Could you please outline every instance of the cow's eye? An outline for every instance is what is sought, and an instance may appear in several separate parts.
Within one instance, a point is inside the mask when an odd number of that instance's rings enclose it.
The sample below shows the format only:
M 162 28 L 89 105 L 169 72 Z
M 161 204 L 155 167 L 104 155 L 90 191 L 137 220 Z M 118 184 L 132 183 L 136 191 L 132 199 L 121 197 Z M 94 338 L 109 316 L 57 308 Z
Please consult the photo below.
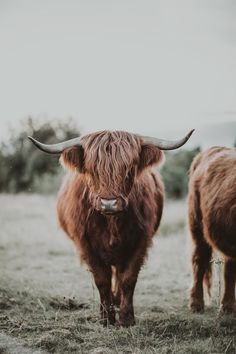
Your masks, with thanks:
M 127 179 L 128 183 L 132 183 L 133 179 L 134 179 L 135 171 L 136 170 L 132 169 L 127 173 L 126 177 L 126 181 Z

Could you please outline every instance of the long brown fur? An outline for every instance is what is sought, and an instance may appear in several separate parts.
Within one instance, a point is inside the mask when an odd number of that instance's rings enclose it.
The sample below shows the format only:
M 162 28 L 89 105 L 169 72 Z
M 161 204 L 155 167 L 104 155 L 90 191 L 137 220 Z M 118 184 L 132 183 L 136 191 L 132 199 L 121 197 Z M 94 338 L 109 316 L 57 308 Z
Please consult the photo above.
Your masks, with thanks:
M 189 224 L 193 242 L 192 267 L 193 265 L 193 286 L 191 290 L 190 301 L 190 306 L 193 311 L 203 311 L 204 304 L 202 283 L 204 279 L 209 289 L 211 282 L 211 262 L 212 250 L 215 249 L 221 253 L 224 260 L 224 270 L 225 288 L 222 300 L 222 307 L 224 312 L 234 312 L 236 308 L 235 303 L 236 260 L 236 149 L 232 148 L 214 147 L 198 155 L 193 161 L 190 172 L 189 193 L 188 199 L 189 215 Z
M 162 214 L 164 193 L 162 183 L 158 174 L 151 169 L 152 166 L 161 162 L 162 152 L 157 148 L 151 145 L 144 145 L 141 139 L 134 135 L 119 131 L 113 132 L 106 131 L 89 135 L 82 137 L 82 147 L 77 147 L 64 151 L 61 157 L 62 164 L 73 172 L 68 174 L 61 188 L 58 199 L 58 216 L 60 224 L 63 229 L 74 242 L 80 253 L 81 260 L 87 264 L 94 275 L 94 279 L 99 291 L 101 300 L 101 318 L 103 322 L 115 323 L 114 303 L 121 307 L 119 320 L 122 325 L 134 325 L 133 294 L 139 271 L 147 254 L 147 250 L 151 245 L 153 236 L 158 228 Z M 95 209 L 97 195 L 107 199 L 120 196 L 127 201 L 127 207 L 122 213 L 111 216 L 104 215 Z

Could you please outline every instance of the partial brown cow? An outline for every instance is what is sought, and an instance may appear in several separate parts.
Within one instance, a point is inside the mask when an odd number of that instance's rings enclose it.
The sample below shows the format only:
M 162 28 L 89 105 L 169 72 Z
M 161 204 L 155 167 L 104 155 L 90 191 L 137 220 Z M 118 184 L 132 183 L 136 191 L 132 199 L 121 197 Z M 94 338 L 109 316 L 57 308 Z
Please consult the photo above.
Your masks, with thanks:
M 193 274 L 193 284 L 190 296 L 190 307 L 193 312 L 202 312 L 204 308 L 203 287 L 204 279 L 208 289 L 210 289 L 211 279 L 212 250 L 215 249 L 221 253 L 224 261 L 224 281 L 225 285 L 224 292 L 221 302 L 223 312 L 235 312 L 236 308 L 235 301 L 236 261 L 236 149 L 232 148 L 214 147 L 196 156 L 192 164 L 190 174 L 188 203 L 189 211 L 189 224 L 192 236 L 193 244 L 192 264 Z
M 159 175 L 150 168 L 160 163 L 162 159 L 162 150 L 173 149 L 180 147 L 190 138 L 191 132 L 183 139 L 173 142 L 148 137 L 144 137 L 120 131 L 104 131 L 73 139 L 56 145 L 45 145 L 31 138 L 35 145 L 45 152 L 61 154 L 61 163 L 71 171 L 67 176 L 59 193 L 57 209 L 60 225 L 74 242 L 80 253 L 81 259 L 89 266 L 100 294 L 101 308 L 101 322 L 115 324 L 115 318 L 114 303 L 120 306 L 119 319 L 120 325 L 134 325 L 133 295 L 138 275 L 145 258 L 153 237 L 159 225 L 162 213 L 163 203 L 163 186 Z

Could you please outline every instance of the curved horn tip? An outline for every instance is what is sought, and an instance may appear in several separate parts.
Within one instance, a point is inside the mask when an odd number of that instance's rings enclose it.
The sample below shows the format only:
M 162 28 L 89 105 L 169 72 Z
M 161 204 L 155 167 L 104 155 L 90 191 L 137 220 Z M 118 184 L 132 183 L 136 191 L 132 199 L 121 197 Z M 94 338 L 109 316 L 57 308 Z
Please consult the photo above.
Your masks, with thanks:
M 34 141 L 34 138 L 30 136 L 27 136 L 29 140 Z
M 48 149 L 48 145 L 43 144 L 41 143 L 37 140 L 30 136 L 28 136 L 28 138 L 36 147 L 42 151 L 49 153 L 53 153 L 55 152 L 50 152 Z
M 28 136 L 28 138 L 32 143 L 38 147 L 38 145 L 41 143 L 37 141 L 37 140 L 30 136 Z
M 195 130 L 196 129 L 192 129 L 187 135 L 188 138 L 190 138 L 190 137 L 193 133 Z
M 28 135 L 28 139 L 34 143 L 35 145 L 36 141 L 33 137 L 29 136 Z

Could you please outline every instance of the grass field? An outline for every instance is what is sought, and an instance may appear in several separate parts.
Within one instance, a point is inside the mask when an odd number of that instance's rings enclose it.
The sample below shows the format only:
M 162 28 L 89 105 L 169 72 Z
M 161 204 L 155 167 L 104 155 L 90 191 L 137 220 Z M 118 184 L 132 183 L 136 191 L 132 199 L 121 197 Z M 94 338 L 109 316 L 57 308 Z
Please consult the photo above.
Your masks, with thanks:
M 207 307 L 204 315 L 191 314 L 187 307 L 188 290 L 191 284 L 190 250 L 191 245 L 186 227 L 186 211 L 184 202 L 167 202 L 161 228 L 155 240 L 147 261 L 140 274 L 134 298 L 136 317 L 136 324 L 133 328 L 103 327 L 99 324 L 99 310 L 98 295 L 89 272 L 81 266 L 72 244 L 59 229 L 56 221 L 54 197 L 28 196 L 22 195 L 14 196 L 0 195 L 0 354 L 19 353 L 92 353 L 96 354 L 125 353 L 236 353 L 236 316 L 221 316 L 218 311 L 220 283 L 220 265 L 215 265 L 214 287 L 211 302 Z

